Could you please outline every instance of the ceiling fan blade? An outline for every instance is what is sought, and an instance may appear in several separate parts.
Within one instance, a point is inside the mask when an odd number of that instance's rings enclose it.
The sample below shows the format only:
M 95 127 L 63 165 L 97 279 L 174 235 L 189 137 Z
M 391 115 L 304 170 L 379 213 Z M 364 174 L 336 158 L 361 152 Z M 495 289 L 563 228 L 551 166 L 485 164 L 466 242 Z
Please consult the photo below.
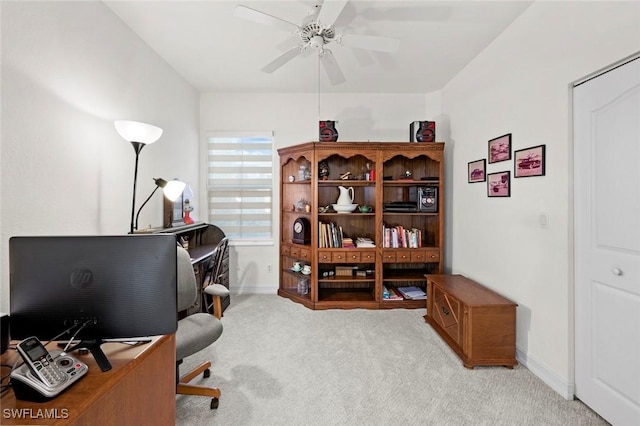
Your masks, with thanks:
M 295 46 L 276 58 L 260 70 L 266 73 L 271 73 L 278 69 L 302 53 L 303 49 L 299 46 Z
M 337 85 L 342 83 L 346 81 L 346 80 L 331 51 L 325 48 L 320 54 L 320 60 L 327 75 L 332 85 Z
M 360 48 L 377 51 L 394 53 L 398 49 L 400 41 L 399 39 L 385 37 L 353 34 L 344 34 L 339 37 L 339 42 L 345 46 L 349 47 Z
M 317 21 L 325 28 L 331 27 L 335 22 L 345 7 L 349 0 L 324 0 L 317 18 Z
M 284 39 L 284 40 L 278 43 L 277 43 L 275 47 L 280 51 L 290 50 L 289 49 L 295 46 L 299 46 L 301 41 L 300 35 L 298 34 L 292 34 L 288 36 Z
M 289 32 L 295 32 L 299 30 L 298 25 L 274 16 L 268 14 L 242 5 L 237 5 L 234 10 L 234 16 L 255 22 L 261 24 L 277 28 Z

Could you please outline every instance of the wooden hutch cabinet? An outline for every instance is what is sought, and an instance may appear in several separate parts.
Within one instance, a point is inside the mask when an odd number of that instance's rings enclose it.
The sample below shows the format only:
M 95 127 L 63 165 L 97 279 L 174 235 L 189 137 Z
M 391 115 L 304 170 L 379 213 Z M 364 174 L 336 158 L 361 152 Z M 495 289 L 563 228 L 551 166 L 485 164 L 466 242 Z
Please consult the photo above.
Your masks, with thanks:
M 426 304 L 424 299 L 403 298 L 391 300 L 385 296 L 397 288 L 418 287 L 427 293 L 425 274 L 442 274 L 444 230 L 443 213 L 444 143 L 372 142 L 310 142 L 277 150 L 280 157 L 280 281 L 278 294 L 315 309 L 346 308 L 423 308 Z M 340 186 L 353 189 L 353 204 L 372 206 L 372 211 L 337 212 L 330 206 L 337 202 Z M 295 263 L 310 266 L 310 273 L 293 267 Z M 356 243 L 356 247 L 347 247 L 348 238 Z M 370 240 L 369 247 L 358 239 Z

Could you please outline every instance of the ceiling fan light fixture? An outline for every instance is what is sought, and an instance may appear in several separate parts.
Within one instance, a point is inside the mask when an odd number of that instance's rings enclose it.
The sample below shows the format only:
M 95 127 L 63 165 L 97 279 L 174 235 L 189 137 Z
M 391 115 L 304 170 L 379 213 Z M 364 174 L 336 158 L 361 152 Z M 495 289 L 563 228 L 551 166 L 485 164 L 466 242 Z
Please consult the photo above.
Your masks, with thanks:
M 301 44 L 290 48 L 263 67 L 261 71 L 271 73 L 288 63 L 298 56 L 306 56 L 311 52 L 317 52 L 321 63 L 333 85 L 344 83 L 345 78 L 331 52 L 324 46 L 336 40 L 338 45 L 369 50 L 392 53 L 396 51 L 400 40 L 385 37 L 350 34 L 336 34 L 334 27 L 335 22 L 343 11 L 349 0 L 330 0 L 316 3 L 309 14 L 304 18 L 300 26 L 263 12 L 241 5 L 236 6 L 234 15 L 248 20 L 267 25 L 296 34 L 300 37 Z
M 328 27 L 324 28 L 314 21 L 300 28 L 300 36 L 303 43 L 307 43 L 312 41 L 316 37 L 321 37 L 324 44 L 331 42 L 335 36 L 335 32 L 333 27 Z
M 319 35 L 315 35 L 310 41 L 310 46 L 314 48 L 321 49 L 322 49 L 325 43 L 326 43 L 323 37 Z

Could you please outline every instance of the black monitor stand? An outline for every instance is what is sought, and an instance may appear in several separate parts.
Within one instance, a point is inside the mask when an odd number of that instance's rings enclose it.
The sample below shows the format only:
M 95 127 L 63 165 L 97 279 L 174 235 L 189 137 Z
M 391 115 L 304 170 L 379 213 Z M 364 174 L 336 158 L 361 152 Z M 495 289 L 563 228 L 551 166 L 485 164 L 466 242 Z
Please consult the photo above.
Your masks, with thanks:
M 83 349 L 89 350 L 93 355 L 96 362 L 103 372 L 109 371 L 112 367 L 108 359 L 101 348 L 102 343 L 116 342 L 126 344 L 150 343 L 152 339 L 149 337 L 138 337 L 136 338 L 115 338 L 92 340 L 82 340 L 65 351 L 70 352 Z M 58 342 L 58 347 L 64 348 L 68 345 L 68 341 Z
M 66 352 L 71 352 L 77 349 L 87 349 L 90 351 L 99 367 L 104 372 L 111 370 L 112 366 L 104 352 L 102 351 L 101 346 L 105 341 L 101 339 L 97 339 L 93 340 L 83 340 L 69 348 L 68 348 Z

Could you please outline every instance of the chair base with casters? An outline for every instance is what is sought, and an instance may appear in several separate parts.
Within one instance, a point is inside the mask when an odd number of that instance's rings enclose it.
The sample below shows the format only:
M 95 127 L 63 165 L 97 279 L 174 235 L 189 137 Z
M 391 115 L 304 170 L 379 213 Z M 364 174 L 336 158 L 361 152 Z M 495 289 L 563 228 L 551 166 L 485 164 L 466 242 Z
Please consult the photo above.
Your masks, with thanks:
M 218 407 L 221 391 L 217 388 L 189 383 L 201 374 L 206 378 L 210 376 L 211 362 L 207 361 L 202 363 L 184 375 L 180 376 L 179 366 L 183 363 L 183 359 L 206 348 L 216 341 L 222 335 L 223 325 L 219 318 L 207 313 L 195 313 L 178 321 L 178 327 L 176 333 L 176 394 L 207 396 L 211 398 L 210 408 L 214 409 Z M 183 311 L 193 304 L 197 298 L 197 284 L 188 252 L 178 246 L 178 310 Z M 228 288 L 217 284 L 213 296 L 218 299 L 228 293 Z
M 176 366 L 176 377 L 178 377 L 176 390 L 176 394 L 206 396 L 212 398 L 210 405 L 210 409 L 217 409 L 219 405 L 219 399 L 221 395 L 220 389 L 191 384 L 188 383 L 202 373 L 204 378 L 210 377 L 210 372 L 211 362 L 207 361 L 202 363 L 188 373 L 180 377 L 179 372 L 179 365 L 183 361 L 179 361 Z

